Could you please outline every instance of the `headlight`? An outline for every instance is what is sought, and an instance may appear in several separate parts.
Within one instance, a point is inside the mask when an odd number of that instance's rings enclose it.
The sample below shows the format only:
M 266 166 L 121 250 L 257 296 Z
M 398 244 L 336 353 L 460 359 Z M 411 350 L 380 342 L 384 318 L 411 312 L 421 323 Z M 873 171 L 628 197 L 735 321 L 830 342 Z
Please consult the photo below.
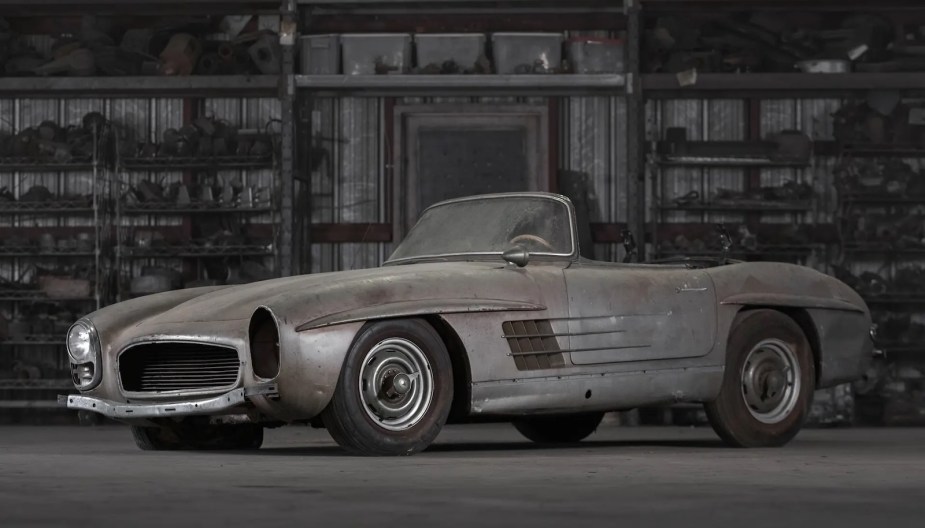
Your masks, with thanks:
M 67 351 L 73 363 L 85 363 L 91 361 L 93 357 L 92 330 L 89 324 L 84 321 L 79 321 L 72 325 L 68 332 L 67 339 Z
M 72 380 L 78 389 L 87 390 L 98 384 L 101 376 L 100 361 L 100 346 L 94 326 L 88 320 L 82 319 L 73 324 L 67 333 L 66 346 L 71 363 Z

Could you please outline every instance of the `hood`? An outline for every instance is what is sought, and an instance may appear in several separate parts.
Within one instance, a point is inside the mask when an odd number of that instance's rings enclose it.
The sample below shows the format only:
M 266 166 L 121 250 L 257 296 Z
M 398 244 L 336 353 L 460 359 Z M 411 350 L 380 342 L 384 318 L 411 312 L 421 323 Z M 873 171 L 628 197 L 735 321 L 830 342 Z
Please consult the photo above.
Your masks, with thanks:
M 440 262 L 307 275 L 277 279 L 224 288 L 206 293 L 181 303 L 146 320 L 141 324 L 184 323 L 248 319 L 259 306 L 269 307 L 284 324 L 298 325 L 314 318 L 359 307 L 366 307 L 405 301 L 445 299 L 469 300 L 500 299 L 542 304 L 542 295 L 535 283 L 518 268 L 495 262 Z

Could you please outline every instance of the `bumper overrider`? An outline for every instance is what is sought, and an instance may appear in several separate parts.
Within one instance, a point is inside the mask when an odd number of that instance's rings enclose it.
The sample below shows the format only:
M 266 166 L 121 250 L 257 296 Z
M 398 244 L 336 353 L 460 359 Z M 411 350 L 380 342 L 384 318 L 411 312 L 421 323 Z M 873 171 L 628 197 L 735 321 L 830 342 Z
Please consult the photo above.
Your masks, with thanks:
M 238 388 L 221 395 L 209 398 L 165 403 L 142 403 L 128 404 L 97 398 L 79 395 L 58 395 L 58 403 L 70 409 L 94 412 L 115 419 L 137 419 L 224 414 L 245 406 L 251 398 L 257 396 L 271 397 L 279 395 L 276 383 L 267 383 L 245 388 Z

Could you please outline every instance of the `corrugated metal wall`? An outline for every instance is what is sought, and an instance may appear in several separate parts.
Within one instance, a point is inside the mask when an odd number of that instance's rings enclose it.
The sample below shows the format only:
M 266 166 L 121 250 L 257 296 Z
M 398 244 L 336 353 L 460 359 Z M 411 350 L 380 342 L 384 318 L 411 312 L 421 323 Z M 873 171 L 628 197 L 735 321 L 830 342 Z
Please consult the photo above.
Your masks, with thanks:
M 386 129 L 394 124 L 384 122 L 383 100 L 374 98 L 316 99 L 313 130 L 327 154 L 317 170 L 312 175 L 312 218 L 315 223 L 371 223 L 387 222 L 387 207 L 386 161 L 392 146 L 386 144 Z M 559 150 L 559 169 L 578 171 L 588 174 L 593 185 L 593 198 L 598 207 L 590 219 L 595 222 L 626 222 L 626 198 L 625 124 L 626 106 L 622 98 L 590 97 L 586 98 L 564 98 L 560 101 Z M 312 244 L 312 271 L 317 272 L 377 266 L 389 255 L 392 243 L 341 243 L 337 244 Z M 534 104 L 546 107 L 547 101 L 541 98 L 403 98 L 397 104 Z M 615 248 L 602 244 L 598 254 L 610 257 Z

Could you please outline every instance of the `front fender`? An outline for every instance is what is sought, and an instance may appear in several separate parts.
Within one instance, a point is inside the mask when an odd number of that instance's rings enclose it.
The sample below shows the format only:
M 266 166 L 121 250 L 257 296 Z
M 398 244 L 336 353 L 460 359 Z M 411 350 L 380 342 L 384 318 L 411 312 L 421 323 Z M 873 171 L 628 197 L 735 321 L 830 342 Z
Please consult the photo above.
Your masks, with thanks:
M 304 420 L 317 416 L 329 403 L 336 387 L 345 358 L 356 335 L 363 326 L 364 322 L 355 322 L 298 332 L 290 327 L 280 328 L 280 372 L 274 380 L 278 387 L 278 396 L 259 396 L 252 399 L 256 407 L 264 413 L 282 421 Z M 251 383 L 255 384 L 263 381 L 252 377 Z

